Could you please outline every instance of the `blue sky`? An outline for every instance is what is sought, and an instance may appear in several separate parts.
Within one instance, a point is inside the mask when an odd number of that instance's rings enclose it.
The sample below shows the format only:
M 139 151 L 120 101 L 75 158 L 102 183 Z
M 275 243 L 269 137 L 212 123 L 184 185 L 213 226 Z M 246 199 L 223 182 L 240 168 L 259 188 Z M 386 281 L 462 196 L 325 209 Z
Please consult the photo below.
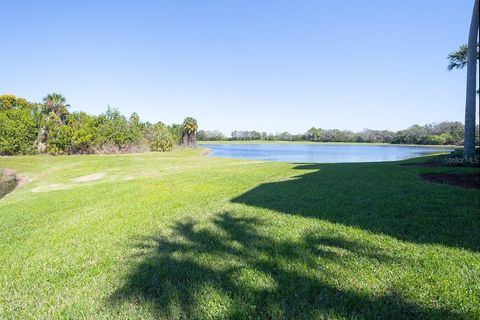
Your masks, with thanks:
M 109 105 L 117 108 L 126 115 L 136 111 L 144 121 L 178 123 L 186 116 L 194 116 L 202 129 L 218 129 L 227 133 L 236 129 L 300 133 L 313 126 L 357 130 L 365 128 L 397 130 L 415 124 L 464 119 L 465 70 L 448 73 L 446 55 L 466 42 L 473 0 L 399 0 L 233 1 L 25 1 L 18 0 L 1 2 L 0 34 L 2 41 L 0 52 L 0 93 L 10 93 L 38 102 L 46 93 L 59 92 L 66 96 L 73 109 L 99 114 Z

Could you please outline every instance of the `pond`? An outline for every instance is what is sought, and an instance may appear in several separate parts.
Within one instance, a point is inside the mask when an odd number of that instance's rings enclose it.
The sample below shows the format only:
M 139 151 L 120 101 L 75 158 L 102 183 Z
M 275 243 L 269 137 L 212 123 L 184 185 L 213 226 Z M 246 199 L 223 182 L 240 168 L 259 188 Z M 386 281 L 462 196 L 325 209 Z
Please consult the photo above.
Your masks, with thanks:
M 454 148 L 415 146 L 387 145 L 351 144 L 281 144 L 203 144 L 199 144 L 211 150 L 210 156 L 216 157 L 261 160 L 293 162 L 330 163 L 363 162 L 369 162 L 392 161 L 407 159 L 442 152 L 450 152 Z

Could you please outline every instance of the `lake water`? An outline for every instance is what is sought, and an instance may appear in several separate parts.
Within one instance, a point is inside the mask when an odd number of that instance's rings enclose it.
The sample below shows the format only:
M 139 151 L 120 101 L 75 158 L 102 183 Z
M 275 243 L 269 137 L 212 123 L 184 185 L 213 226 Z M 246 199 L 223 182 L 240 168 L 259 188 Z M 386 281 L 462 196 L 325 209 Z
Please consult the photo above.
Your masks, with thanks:
M 330 144 L 199 144 L 212 150 L 210 156 L 217 157 L 259 160 L 294 162 L 331 163 L 393 161 L 407 159 L 440 152 L 448 152 L 454 149 L 435 147 L 388 145 L 331 144 Z

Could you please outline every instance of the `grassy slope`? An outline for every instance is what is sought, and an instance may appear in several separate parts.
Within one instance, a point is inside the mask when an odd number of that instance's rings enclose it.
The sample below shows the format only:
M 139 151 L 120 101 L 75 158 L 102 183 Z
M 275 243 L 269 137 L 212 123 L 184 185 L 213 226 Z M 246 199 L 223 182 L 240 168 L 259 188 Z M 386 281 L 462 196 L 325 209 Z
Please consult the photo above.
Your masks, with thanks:
M 0 166 L 14 169 L 29 179 L 28 183 L 0 201 L 0 318 L 44 319 L 59 318 L 240 318 L 419 318 L 480 318 L 480 219 L 477 209 L 480 205 L 480 191 L 419 181 L 418 174 L 425 172 L 473 172 L 474 168 L 430 168 L 400 165 L 396 163 L 307 165 L 207 158 L 201 149 L 162 153 L 97 156 L 39 157 L 0 158 Z M 74 182 L 77 177 L 103 172 L 101 180 Z

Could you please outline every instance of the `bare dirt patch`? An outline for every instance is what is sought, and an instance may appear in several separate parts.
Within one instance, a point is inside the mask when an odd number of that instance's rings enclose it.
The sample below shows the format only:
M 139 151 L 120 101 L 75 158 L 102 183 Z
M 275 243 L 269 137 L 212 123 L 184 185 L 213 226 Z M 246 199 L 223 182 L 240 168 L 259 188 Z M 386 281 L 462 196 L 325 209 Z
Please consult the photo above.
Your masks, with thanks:
M 46 192 L 58 190 L 64 190 L 74 188 L 79 186 L 83 183 L 99 181 L 105 177 L 105 172 L 101 172 L 82 176 L 72 179 L 68 182 L 64 183 L 43 183 L 36 187 L 31 190 L 33 192 Z
M 95 181 L 102 179 L 105 175 L 105 173 L 101 172 L 99 173 L 97 173 L 83 176 L 73 179 L 73 182 L 76 183 L 88 182 Z
M 435 183 L 448 184 L 462 187 L 467 188 L 480 189 L 480 174 L 476 173 L 477 174 L 471 174 L 449 173 L 429 173 L 420 175 L 423 180 Z
M 210 149 L 205 150 L 203 153 L 202 151 L 202 156 L 206 157 L 210 155 L 211 153 L 212 155 L 212 150 Z

